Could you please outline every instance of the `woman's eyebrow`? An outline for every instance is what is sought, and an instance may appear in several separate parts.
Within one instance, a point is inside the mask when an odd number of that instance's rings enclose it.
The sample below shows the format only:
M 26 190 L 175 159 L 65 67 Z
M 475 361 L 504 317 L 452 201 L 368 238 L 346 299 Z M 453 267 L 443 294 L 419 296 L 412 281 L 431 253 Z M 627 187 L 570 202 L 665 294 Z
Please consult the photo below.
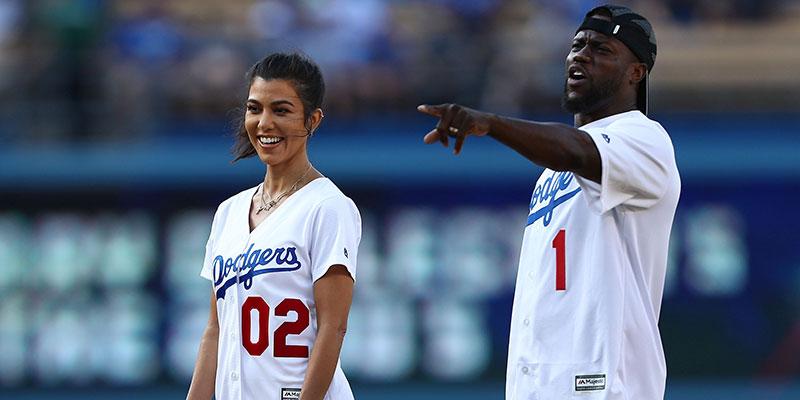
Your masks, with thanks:
M 286 104 L 292 106 L 294 106 L 294 102 L 293 104 L 290 100 L 283 99 L 279 99 L 271 102 L 270 101 L 270 105 L 274 106 L 278 105 L 282 105 Z

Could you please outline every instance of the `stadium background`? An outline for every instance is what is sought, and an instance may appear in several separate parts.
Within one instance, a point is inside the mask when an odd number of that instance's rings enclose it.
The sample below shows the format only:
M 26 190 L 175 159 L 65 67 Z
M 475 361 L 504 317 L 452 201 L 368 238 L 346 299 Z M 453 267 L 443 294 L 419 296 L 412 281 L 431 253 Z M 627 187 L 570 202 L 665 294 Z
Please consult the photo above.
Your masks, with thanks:
M 313 163 L 356 200 L 364 219 L 357 288 L 342 360 L 358 399 L 428 398 L 502 399 L 509 318 L 517 260 L 528 199 L 539 170 L 487 138 L 470 140 L 459 158 L 438 146 L 423 147 L 420 139 L 434 121 L 414 112 L 416 104 L 452 101 L 520 117 L 571 122 L 557 107 L 563 84 L 563 60 L 575 27 L 594 1 L 406 0 L 191 0 L 0 0 L 0 398 L 9 399 L 181 398 L 186 392 L 207 310 L 208 283 L 198 276 L 212 214 L 219 201 L 260 181 L 264 170 L 254 159 L 230 165 L 231 121 L 244 95 L 243 74 L 249 65 L 269 51 L 299 49 L 321 64 L 328 86 L 324 124 L 309 146 Z M 800 191 L 797 123 L 800 110 L 800 1 L 792 0 L 624 1 L 652 19 L 660 45 L 651 85 L 651 114 L 672 134 L 684 186 L 673 230 L 670 264 L 660 323 L 669 368 L 667 399 L 800 399 L 800 213 L 795 210 Z

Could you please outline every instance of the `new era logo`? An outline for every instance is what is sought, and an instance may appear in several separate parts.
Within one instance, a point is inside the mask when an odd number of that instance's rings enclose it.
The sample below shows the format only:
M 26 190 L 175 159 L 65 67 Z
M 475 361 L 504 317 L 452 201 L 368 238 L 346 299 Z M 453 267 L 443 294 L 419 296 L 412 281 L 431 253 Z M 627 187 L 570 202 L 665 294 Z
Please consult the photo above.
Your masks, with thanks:
M 606 386 L 606 374 L 595 374 L 593 375 L 579 375 L 575 376 L 575 391 L 578 392 L 591 391 L 604 390 Z

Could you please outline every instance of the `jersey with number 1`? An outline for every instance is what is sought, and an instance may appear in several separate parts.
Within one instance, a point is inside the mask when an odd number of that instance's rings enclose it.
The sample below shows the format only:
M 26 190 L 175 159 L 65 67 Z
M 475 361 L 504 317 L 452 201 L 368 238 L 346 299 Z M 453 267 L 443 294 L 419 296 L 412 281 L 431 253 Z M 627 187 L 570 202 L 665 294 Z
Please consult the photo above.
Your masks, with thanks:
M 513 308 L 507 370 L 506 398 L 510 400 L 593 399 L 663 399 L 666 375 L 665 361 L 657 325 L 666 271 L 669 237 L 680 190 L 680 181 L 671 140 L 662 126 L 636 110 L 595 121 L 580 128 L 592 138 L 599 152 L 603 174 L 599 184 L 568 172 L 545 170 L 533 190 L 520 258 Z
M 249 226 L 250 205 L 257 187 L 246 190 L 228 199 L 220 205 L 215 215 L 201 275 L 212 281 L 220 327 L 215 392 L 217 399 L 298 399 L 317 333 L 317 318 L 312 285 L 334 265 L 344 265 L 355 280 L 357 254 L 361 233 L 361 220 L 356 206 L 328 178 L 317 178 L 291 195 L 251 232 Z M 354 399 L 349 384 L 338 363 L 325 400 Z

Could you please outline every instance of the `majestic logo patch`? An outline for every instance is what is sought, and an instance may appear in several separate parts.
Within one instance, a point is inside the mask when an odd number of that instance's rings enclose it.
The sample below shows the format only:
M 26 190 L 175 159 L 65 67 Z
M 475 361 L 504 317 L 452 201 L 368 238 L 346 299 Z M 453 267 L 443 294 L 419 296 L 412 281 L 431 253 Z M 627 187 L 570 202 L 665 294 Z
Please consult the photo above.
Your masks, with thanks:
M 349 258 L 348 252 L 346 248 L 344 248 L 344 256 L 347 258 Z
M 575 375 L 575 392 L 595 391 L 604 390 L 606 386 L 606 374 L 596 374 L 592 375 Z
M 530 213 L 527 221 L 527 225 L 531 225 L 541 218 L 544 226 L 548 226 L 551 222 L 554 210 L 560 205 L 576 195 L 582 189 L 579 187 L 567 193 L 563 193 L 570 185 L 573 180 L 574 175 L 570 172 L 562 172 L 554 171 L 553 174 L 546 179 L 534 189 L 529 207 Z
M 610 143 L 610 137 L 606 134 L 601 134 L 602 138 L 608 143 Z
M 298 400 L 300 397 L 301 388 L 282 388 L 281 391 L 281 395 L 280 399 L 283 400 Z
M 245 289 L 251 289 L 254 276 L 268 273 L 292 271 L 300 269 L 302 265 L 296 253 L 296 247 L 284 247 L 260 249 L 253 249 L 255 244 L 251 244 L 246 252 L 226 259 L 218 254 L 213 261 L 213 270 L 214 284 L 217 288 L 216 299 L 224 298 L 227 289 L 237 283 L 237 270 L 239 283 L 243 284 Z M 270 266 L 273 262 L 276 266 Z M 234 275 L 226 280 L 230 275 Z

